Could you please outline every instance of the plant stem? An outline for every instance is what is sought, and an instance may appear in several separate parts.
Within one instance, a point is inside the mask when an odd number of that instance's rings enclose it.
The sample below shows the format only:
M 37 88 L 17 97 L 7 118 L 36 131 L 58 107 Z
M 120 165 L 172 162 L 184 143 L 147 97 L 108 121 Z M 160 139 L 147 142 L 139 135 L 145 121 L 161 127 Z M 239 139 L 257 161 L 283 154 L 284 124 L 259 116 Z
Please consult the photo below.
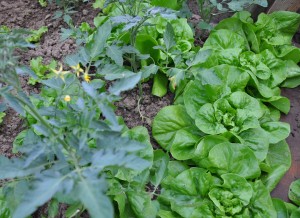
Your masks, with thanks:
M 71 154 L 72 153 L 73 153 L 69 147 L 69 145 L 63 140 L 59 137 L 58 138 L 56 134 L 53 130 L 53 129 L 43 117 L 37 112 L 35 108 L 30 105 L 20 97 L 18 95 L 14 96 L 22 103 L 24 108 L 26 109 L 26 106 L 30 111 L 26 110 L 32 115 L 44 125 L 57 140 L 64 148 L 67 151 Z

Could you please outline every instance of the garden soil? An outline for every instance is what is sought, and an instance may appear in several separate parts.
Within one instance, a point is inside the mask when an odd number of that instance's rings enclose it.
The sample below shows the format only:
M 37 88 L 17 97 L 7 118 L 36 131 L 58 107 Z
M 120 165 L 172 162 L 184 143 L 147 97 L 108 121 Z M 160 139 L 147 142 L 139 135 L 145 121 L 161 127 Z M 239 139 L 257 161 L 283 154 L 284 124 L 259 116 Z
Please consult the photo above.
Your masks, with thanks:
M 30 60 L 39 56 L 43 57 L 45 63 L 49 63 L 52 58 L 62 61 L 65 56 L 76 51 L 76 45 L 74 41 L 70 39 L 63 41 L 60 40 L 60 32 L 62 27 L 66 27 L 61 18 L 57 19 L 52 19 L 56 10 L 60 9 L 54 6 L 43 8 L 39 5 L 37 0 L 0 0 L 0 25 L 5 25 L 11 28 L 20 28 L 37 29 L 43 26 L 47 26 L 49 30 L 42 38 L 35 48 L 24 52 L 19 50 L 17 53 L 22 64 L 29 65 Z M 128 92 L 122 93 L 122 100 L 116 103 L 116 113 L 124 118 L 124 120 L 128 127 L 134 127 L 138 125 L 142 125 L 146 127 L 151 135 L 151 123 L 154 117 L 161 108 L 171 104 L 174 96 L 170 93 L 162 98 L 156 97 L 151 95 L 151 82 L 143 83 L 143 98 L 139 106 L 138 104 L 139 92 L 137 88 Z M 293 89 L 283 89 L 283 95 L 287 97 L 291 100 L 291 110 L 289 114 L 282 117 L 282 120 L 291 124 L 291 134 L 287 140 L 291 148 L 293 159 L 293 163 L 291 168 L 279 185 L 272 193 L 273 196 L 288 200 L 287 196 L 289 183 L 294 180 L 300 177 L 300 114 L 300 87 Z M 12 110 L 8 110 L 3 123 L 0 127 L 0 154 L 10 157 L 15 156 L 12 152 L 12 144 L 14 139 L 21 130 L 25 128 L 25 125 L 20 117 Z M 90 3 L 80 5 L 72 16 L 74 23 L 79 24 L 84 21 L 93 26 L 93 19 L 99 11 L 93 10 Z M 39 92 L 39 86 L 31 86 L 27 85 L 27 78 L 21 77 L 22 86 L 26 93 Z M 193 10 L 194 14 L 197 14 L 197 10 L 194 11 L 197 7 L 195 1 L 190 1 L 189 5 Z M 194 22 L 199 20 L 199 16 L 193 15 Z M 151 137 L 154 148 L 159 147 Z M 196 40 L 200 45 L 203 42 L 197 36 Z

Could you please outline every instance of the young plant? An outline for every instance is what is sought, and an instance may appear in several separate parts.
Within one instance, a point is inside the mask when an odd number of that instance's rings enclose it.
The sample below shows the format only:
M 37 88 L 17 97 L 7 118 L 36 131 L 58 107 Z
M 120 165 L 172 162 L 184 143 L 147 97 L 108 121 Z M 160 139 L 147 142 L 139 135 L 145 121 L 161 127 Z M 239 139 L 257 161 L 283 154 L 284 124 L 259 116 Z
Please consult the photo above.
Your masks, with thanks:
M 144 143 L 146 136 L 133 130 L 128 130 L 114 113 L 112 102 L 118 98 L 115 94 L 120 92 L 119 86 L 115 85 L 113 90 L 108 94 L 105 89 L 105 83 L 101 80 L 91 80 L 84 76 L 85 81 L 81 82 L 75 74 L 80 72 L 80 66 L 74 66 L 74 74 L 63 70 L 63 66 L 58 70 L 54 70 L 55 77 L 41 81 L 44 87 L 41 95 L 28 97 L 22 90 L 18 78 L 17 72 L 30 72 L 30 70 L 17 68 L 12 54 L 14 47 L 0 36 L 2 55 L 0 66 L 0 79 L 2 83 L 0 94 L 11 107 L 24 117 L 30 117 L 29 128 L 23 135 L 16 150 L 23 154 L 19 157 L 9 159 L 5 157 L 0 157 L 1 173 L 1 179 L 6 179 L 3 186 L 3 193 L 5 200 L 4 208 L 9 208 L 12 217 L 26 217 L 33 213 L 37 208 L 51 199 L 69 204 L 79 204 L 86 208 L 92 217 L 114 218 L 114 210 L 109 196 L 115 197 L 112 193 L 108 194 L 111 185 L 111 178 L 117 181 L 120 177 L 120 184 L 127 180 L 131 182 L 142 173 L 146 175 L 152 164 L 152 147 Z M 25 41 L 13 34 L 9 39 L 21 45 L 28 45 Z M 95 55 L 101 45 L 97 44 L 90 52 Z M 145 191 L 142 195 L 151 204 L 150 198 Z M 119 185 L 119 189 L 114 189 L 116 194 L 125 190 Z M 133 213 L 141 209 L 135 209 L 139 206 L 133 206 Z M 129 190 L 134 190 L 132 185 Z M 125 178 L 121 175 L 129 175 Z M 144 188 L 143 184 L 140 189 Z
M 198 25 L 200 29 L 208 30 L 212 30 L 212 26 L 210 24 L 212 18 L 217 15 L 228 12 L 236 12 L 244 10 L 254 4 L 264 7 L 268 7 L 268 1 L 266 0 L 256 0 L 252 1 L 238 0 L 223 0 L 219 1 L 215 0 L 197 0 L 199 9 L 199 13 L 202 20 L 203 21 L 200 21 Z

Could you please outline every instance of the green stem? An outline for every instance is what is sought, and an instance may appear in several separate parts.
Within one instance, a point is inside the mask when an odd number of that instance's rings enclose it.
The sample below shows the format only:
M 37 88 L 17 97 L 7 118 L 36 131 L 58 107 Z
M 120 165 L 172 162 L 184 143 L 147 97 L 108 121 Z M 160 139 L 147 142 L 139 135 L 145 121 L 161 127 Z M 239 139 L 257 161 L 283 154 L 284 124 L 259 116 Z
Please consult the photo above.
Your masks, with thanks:
M 27 108 L 31 111 L 27 111 L 32 115 L 44 125 L 57 140 L 64 148 L 64 149 L 70 153 L 73 153 L 70 149 L 67 143 L 61 139 L 62 138 L 57 137 L 56 133 L 53 130 L 53 129 L 43 117 L 37 112 L 35 108 L 34 108 L 25 101 L 20 97 L 16 95 L 15 97 L 23 104 L 24 108 L 28 107 Z

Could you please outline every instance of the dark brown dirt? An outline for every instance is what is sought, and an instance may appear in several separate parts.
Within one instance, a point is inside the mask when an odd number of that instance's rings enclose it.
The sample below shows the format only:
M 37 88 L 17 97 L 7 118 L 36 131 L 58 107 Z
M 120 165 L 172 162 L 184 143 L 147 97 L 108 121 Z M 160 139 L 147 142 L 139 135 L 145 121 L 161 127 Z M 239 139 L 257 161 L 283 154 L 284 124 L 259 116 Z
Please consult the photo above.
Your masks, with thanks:
M 38 1 L 32 0 L 2 0 L 0 3 L 0 25 L 4 25 L 10 28 L 17 28 L 38 29 L 43 26 L 48 26 L 48 31 L 41 39 L 34 49 L 30 49 L 25 52 L 18 52 L 19 59 L 22 64 L 29 65 L 30 60 L 39 56 L 43 57 L 45 63 L 49 63 L 51 59 L 54 59 L 60 61 L 67 55 L 75 51 L 76 47 L 74 40 L 70 39 L 63 42 L 60 39 L 60 32 L 62 27 L 67 27 L 61 18 L 57 19 L 52 19 L 56 10 L 61 10 L 55 5 L 50 5 L 45 8 L 41 7 L 38 3 Z M 8 110 L 4 119 L 4 121 L 0 127 L 0 153 L 10 157 L 12 156 L 11 150 L 13 141 L 16 136 L 22 129 L 23 121 L 13 110 Z M 75 25 L 84 21 L 92 25 L 94 17 L 97 15 L 98 11 L 92 9 L 91 4 L 84 4 L 74 9 L 79 12 L 72 15 Z M 26 93 L 38 92 L 37 88 L 26 84 L 28 80 L 25 78 L 21 78 L 22 86 Z
M 149 83 L 142 84 L 143 88 L 143 98 L 140 104 L 140 108 L 138 105 L 139 93 L 138 87 L 130 91 L 122 93 L 122 100 L 116 103 L 117 109 L 116 113 L 124 118 L 124 120 L 128 127 L 131 128 L 140 125 L 144 126 L 147 128 L 150 135 L 152 144 L 154 148 L 158 148 L 157 143 L 153 140 L 151 132 L 151 126 L 153 119 L 160 109 L 168 105 L 172 104 L 173 94 L 169 93 L 165 96 L 161 98 L 151 95 L 151 88 L 153 84 Z

